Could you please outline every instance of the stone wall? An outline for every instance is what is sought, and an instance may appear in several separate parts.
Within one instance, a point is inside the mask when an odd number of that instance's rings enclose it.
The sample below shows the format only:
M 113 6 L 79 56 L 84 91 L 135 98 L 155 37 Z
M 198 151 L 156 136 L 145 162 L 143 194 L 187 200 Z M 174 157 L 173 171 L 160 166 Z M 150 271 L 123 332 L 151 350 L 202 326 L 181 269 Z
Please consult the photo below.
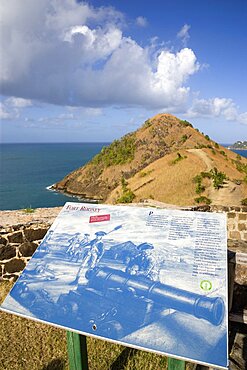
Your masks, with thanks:
M 40 224 L 34 224 L 30 223 L 25 225 L 20 225 L 20 224 L 0 229 L 0 279 L 9 280 L 16 280 L 20 274 L 35 251 L 37 247 L 45 235 L 47 231 L 51 224 L 46 223 Z
M 228 215 L 228 236 L 230 239 L 241 240 L 247 241 L 247 213 L 242 213 L 230 212 L 226 215 Z

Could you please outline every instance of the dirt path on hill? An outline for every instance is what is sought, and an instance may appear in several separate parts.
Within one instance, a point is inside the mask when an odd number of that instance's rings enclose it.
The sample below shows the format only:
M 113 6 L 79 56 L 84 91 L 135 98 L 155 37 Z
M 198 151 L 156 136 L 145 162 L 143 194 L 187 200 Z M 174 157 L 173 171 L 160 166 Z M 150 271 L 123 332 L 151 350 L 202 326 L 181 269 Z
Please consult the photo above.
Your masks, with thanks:
M 217 190 L 212 186 L 208 189 L 208 198 L 212 200 L 212 204 L 216 205 L 235 206 L 241 206 L 241 200 L 243 197 L 241 187 L 230 180 L 224 182 L 223 188 Z M 214 163 L 210 157 L 201 149 L 188 149 L 188 153 L 189 152 L 193 153 L 203 160 L 207 167 L 207 171 L 210 171 L 214 167 Z
M 210 171 L 213 167 L 213 162 L 209 156 L 201 149 L 189 149 L 186 151 L 193 153 L 199 157 L 199 158 L 203 160 L 203 161 L 206 165 L 207 167 L 207 171 Z

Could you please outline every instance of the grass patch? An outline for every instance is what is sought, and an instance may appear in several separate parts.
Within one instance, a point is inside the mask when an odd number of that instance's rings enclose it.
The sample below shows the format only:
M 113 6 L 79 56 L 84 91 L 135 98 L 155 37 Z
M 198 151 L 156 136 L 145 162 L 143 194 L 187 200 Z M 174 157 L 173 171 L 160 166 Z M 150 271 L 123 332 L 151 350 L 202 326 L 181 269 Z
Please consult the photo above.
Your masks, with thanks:
M 33 213 L 35 212 L 35 208 L 34 210 L 30 205 L 30 207 L 23 209 L 23 212 L 28 214 Z
M 139 177 L 142 178 L 147 176 L 153 172 L 153 170 L 148 170 L 150 171 L 144 171 L 140 172 Z
M 67 352 L 66 331 L 44 324 L 39 323 L 10 314 L 4 312 L 0 312 L 1 325 L 0 326 L 0 341 L 1 345 L 0 358 L 0 368 L 6 370 L 69 370 L 69 366 Z M 113 344 L 106 341 L 87 337 L 88 357 L 89 369 L 100 370 L 116 369 L 127 370 L 145 369 L 154 370 L 166 369 L 167 364 L 167 357 L 125 347 L 121 345 Z M 0 300 L 3 301 L 13 284 L 4 280 L 0 286 Z

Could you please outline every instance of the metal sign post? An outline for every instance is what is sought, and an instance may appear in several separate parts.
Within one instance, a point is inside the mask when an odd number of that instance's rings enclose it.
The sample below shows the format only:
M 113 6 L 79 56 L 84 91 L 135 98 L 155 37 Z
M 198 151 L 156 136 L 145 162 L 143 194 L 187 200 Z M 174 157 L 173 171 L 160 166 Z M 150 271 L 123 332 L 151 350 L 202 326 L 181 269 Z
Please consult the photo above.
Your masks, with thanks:
M 186 364 L 186 362 L 184 361 L 172 358 L 168 358 L 168 368 L 166 369 L 171 370 L 185 370 Z
M 88 361 L 87 350 L 86 337 L 82 335 L 69 331 L 67 331 L 67 345 L 69 361 L 69 369 L 72 370 L 88 370 Z

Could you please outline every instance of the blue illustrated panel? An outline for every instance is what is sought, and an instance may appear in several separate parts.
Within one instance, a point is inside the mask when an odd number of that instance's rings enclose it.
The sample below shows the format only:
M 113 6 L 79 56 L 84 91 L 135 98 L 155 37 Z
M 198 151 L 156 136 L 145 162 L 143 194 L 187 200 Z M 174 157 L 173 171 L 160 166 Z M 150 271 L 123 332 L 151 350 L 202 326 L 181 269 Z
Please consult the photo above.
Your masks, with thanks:
M 224 214 L 178 211 L 135 207 L 66 203 L 64 207 L 1 307 L 2 310 L 104 339 L 112 340 L 122 344 L 221 368 L 228 368 L 227 338 L 227 251 L 226 218 Z

